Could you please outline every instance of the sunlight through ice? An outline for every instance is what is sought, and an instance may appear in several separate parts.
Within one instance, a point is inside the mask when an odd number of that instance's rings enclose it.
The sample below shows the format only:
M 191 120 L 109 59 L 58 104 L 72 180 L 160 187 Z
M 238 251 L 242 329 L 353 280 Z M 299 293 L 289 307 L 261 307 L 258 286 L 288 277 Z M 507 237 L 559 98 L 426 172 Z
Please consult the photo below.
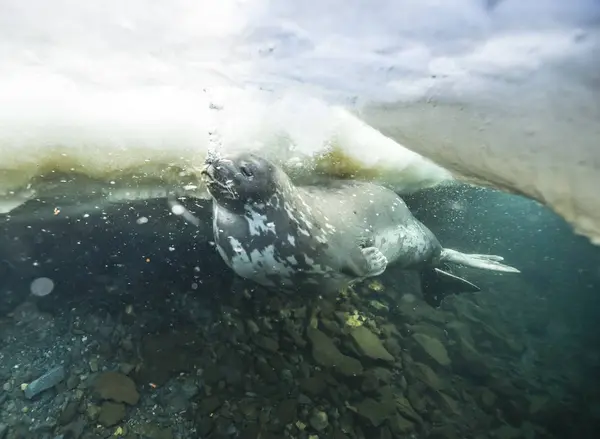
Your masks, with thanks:
M 22 195 L 43 169 L 79 172 L 100 180 L 129 179 L 134 171 L 151 180 L 169 166 L 197 170 L 209 151 L 256 150 L 281 163 L 302 163 L 302 171 L 310 177 L 319 156 L 335 145 L 355 171 L 407 192 L 451 180 L 448 170 L 469 180 L 528 195 L 552 207 L 588 237 L 600 237 L 599 163 L 600 113 L 600 6 L 597 1 L 437 0 L 305 0 L 231 0 L 154 2 L 149 0 L 86 2 L 71 0 L 3 0 L 0 4 L 0 148 L 1 159 L 0 198 L 6 212 L 28 199 Z

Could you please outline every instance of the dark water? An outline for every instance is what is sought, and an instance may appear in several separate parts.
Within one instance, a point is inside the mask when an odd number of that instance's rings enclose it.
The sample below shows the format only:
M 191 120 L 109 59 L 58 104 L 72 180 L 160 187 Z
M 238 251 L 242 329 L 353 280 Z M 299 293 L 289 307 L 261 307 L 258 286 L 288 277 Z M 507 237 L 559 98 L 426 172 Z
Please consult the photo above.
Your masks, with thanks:
M 0 224 L 0 439 L 27 438 L 322 438 L 595 438 L 600 428 L 600 329 L 600 250 L 574 234 L 564 222 L 534 202 L 506 194 L 473 188 L 448 188 L 415 194 L 407 200 L 416 216 L 434 231 L 444 246 L 468 252 L 499 254 L 523 272 L 516 276 L 463 269 L 458 272 L 482 288 L 481 293 L 452 296 L 435 310 L 421 300 L 418 276 L 390 268 L 375 282 L 366 282 L 336 299 L 310 299 L 269 292 L 235 278 L 211 245 L 210 209 L 206 202 L 187 200 L 184 204 L 203 221 L 198 229 L 169 212 L 165 200 L 116 205 L 85 217 L 46 216 L 53 203 L 30 204 Z M 41 276 L 53 280 L 54 290 L 43 298 L 30 294 L 31 281 Z

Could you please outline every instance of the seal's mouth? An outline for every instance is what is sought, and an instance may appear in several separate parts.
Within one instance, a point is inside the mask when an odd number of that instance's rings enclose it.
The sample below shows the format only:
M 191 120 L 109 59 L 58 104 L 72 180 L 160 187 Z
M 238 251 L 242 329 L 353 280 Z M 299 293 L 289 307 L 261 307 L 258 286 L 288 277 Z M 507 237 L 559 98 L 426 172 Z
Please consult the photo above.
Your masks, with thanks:
M 204 167 L 201 171 L 201 175 L 211 193 L 217 192 L 226 195 L 230 198 L 237 198 L 237 194 L 234 188 L 234 181 L 222 174 L 227 174 L 226 170 L 218 160 L 207 160 Z

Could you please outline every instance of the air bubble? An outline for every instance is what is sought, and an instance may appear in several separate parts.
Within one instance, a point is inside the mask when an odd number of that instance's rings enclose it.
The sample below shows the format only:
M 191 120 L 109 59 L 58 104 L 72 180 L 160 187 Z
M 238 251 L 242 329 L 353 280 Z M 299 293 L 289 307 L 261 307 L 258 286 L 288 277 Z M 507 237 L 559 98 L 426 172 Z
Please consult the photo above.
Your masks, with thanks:
M 172 213 L 176 215 L 183 215 L 186 211 L 185 207 L 183 205 L 179 204 L 173 204 L 173 205 L 171 208 Z
M 36 279 L 31 283 L 30 288 L 31 293 L 36 296 L 41 297 L 45 296 L 49 294 L 53 291 L 54 287 L 54 282 L 50 279 L 46 277 L 41 277 Z

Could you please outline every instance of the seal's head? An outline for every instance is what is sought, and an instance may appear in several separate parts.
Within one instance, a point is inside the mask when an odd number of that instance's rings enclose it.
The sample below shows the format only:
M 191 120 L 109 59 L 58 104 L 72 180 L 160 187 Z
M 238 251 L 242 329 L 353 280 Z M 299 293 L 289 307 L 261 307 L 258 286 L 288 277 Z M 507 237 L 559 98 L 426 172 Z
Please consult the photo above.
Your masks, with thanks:
M 269 199 L 278 189 L 278 168 L 268 160 L 250 153 L 241 153 L 236 155 L 218 157 L 212 156 L 207 159 L 202 173 L 208 186 L 208 190 L 218 203 L 230 206 L 243 205 L 250 203 L 261 203 Z

